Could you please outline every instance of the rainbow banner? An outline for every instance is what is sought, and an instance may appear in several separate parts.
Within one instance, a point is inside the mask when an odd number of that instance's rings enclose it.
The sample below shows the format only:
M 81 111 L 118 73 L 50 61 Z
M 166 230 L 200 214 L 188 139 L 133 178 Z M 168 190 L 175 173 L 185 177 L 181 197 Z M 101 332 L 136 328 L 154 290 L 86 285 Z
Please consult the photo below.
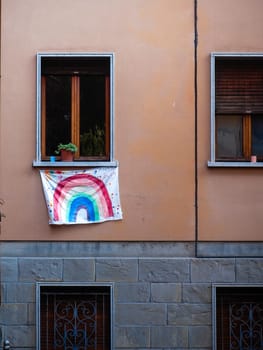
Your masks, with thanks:
M 79 224 L 98 223 L 111 220 L 118 220 L 122 219 L 122 214 L 119 195 L 118 172 L 118 167 L 100 167 L 87 170 L 66 171 L 54 170 L 40 170 L 40 173 L 49 216 L 49 223 L 58 225 L 67 224 Z

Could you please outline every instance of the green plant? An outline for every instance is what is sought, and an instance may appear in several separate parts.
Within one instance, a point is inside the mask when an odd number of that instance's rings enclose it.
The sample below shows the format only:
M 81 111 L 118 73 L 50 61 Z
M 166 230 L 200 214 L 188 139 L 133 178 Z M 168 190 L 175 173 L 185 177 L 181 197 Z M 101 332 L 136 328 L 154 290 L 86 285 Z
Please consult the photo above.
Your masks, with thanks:
M 57 154 L 59 154 L 61 150 L 69 151 L 73 153 L 77 152 L 78 148 L 75 144 L 71 143 L 65 144 L 60 143 L 58 146 L 56 151 L 54 152 Z
M 1 210 L 0 213 L 0 222 L 3 220 L 1 219 L 6 217 L 6 216 Z M 1 198 L 0 199 L 0 205 L 3 205 L 5 201 Z
M 104 129 L 101 128 L 96 125 L 94 129 L 90 129 L 85 133 L 81 135 L 80 136 L 81 154 L 85 155 L 86 156 L 101 156 L 105 155 L 105 134 Z

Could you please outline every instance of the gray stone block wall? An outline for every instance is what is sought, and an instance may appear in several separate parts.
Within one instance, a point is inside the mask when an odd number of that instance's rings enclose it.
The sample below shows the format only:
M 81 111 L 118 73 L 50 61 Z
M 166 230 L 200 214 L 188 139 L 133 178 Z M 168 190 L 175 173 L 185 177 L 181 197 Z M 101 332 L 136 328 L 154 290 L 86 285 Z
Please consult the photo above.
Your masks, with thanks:
M 97 255 L 95 243 L 72 243 L 72 251 L 69 243 L 43 243 L 43 252 L 40 243 L 31 244 L 13 243 L 13 250 L 10 243 L 1 243 L 1 292 L 0 323 L 1 347 L 4 339 L 9 339 L 12 349 L 36 350 L 36 282 L 99 283 L 111 282 L 113 286 L 113 349 L 118 350 L 144 350 L 148 349 L 163 350 L 179 349 L 184 350 L 212 350 L 212 283 L 237 284 L 263 284 L 263 257 L 223 257 L 209 258 L 193 256 L 194 249 L 190 244 L 178 243 L 183 253 L 178 255 L 178 246 L 172 243 L 165 253 L 164 243 L 140 243 L 120 244 L 118 250 L 115 242 L 110 249 L 111 243 L 97 245 Z

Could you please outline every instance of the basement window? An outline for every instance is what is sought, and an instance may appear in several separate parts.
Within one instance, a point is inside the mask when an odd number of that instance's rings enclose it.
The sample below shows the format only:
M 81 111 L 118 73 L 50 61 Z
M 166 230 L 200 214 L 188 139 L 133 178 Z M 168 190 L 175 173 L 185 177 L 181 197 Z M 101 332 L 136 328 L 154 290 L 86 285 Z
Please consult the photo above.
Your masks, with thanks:
M 218 166 L 226 164 L 235 166 L 234 162 L 241 166 L 253 165 L 257 162 L 263 162 L 263 55 L 259 54 L 255 55 L 235 54 L 230 55 L 216 53 L 211 55 L 211 160 L 210 165 L 216 162 Z
M 214 291 L 214 349 L 221 350 L 238 350 L 242 349 L 247 350 L 251 349 L 256 350 L 263 349 L 263 298 L 263 286 L 253 286 L 228 287 L 224 286 L 215 286 Z
M 59 144 L 74 143 L 78 149 L 74 157 L 74 162 L 101 165 L 112 165 L 113 159 L 113 54 L 37 54 L 37 137 L 36 164 L 55 160 L 60 161 L 60 156 L 55 153 Z M 60 165 L 56 162 L 50 165 Z
M 39 299 L 38 306 L 38 349 L 45 350 L 83 349 L 84 350 L 107 350 L 112 348 L 111 343 L 111 286 L 86 286 L 65 286 L 43 285 L 39 284 L 37 294 Z

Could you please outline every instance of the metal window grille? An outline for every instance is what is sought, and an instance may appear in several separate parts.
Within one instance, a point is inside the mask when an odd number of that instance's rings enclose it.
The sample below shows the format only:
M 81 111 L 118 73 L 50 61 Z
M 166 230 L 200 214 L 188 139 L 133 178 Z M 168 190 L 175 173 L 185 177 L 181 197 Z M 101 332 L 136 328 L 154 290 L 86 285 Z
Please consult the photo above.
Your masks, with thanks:
M 110 292 L 109 287 L 69 287 L 46 287 L 41 291 L 40 306 L 40 338 L 41 350 L 105 350 L 110 348 Z
M 263 288 L 219 288 L 217 292 L 217 350 L 263 350 Z

